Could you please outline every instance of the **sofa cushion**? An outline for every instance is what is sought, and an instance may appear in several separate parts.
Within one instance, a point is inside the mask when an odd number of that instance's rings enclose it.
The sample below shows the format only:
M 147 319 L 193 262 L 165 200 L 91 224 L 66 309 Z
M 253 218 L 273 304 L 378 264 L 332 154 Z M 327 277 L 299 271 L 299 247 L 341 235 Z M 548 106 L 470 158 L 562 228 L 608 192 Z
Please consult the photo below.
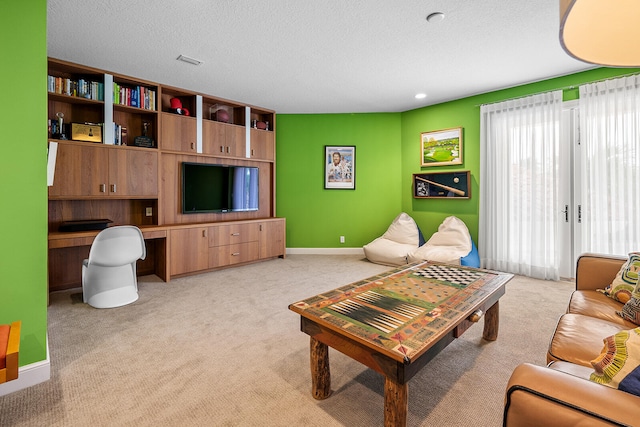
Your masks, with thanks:
M 597 318 L 619 324 L 625 329 L 631 329 L 637 326 L 628 320 L 624 319 L 616 313 L 622 309 L 623 304 L 618 301 L 608 297 L 601 293 L 593 290 L 579 290 L 572 293 L 567 311 L 569 313 L 580 314 L 591 317 Z
M 640 271 L 640 253 L 636 252 L 631 252 L 627 261 L 622 266 L 613 281 L 605 289 L 601 290 L 604 294 L 623 303 L 629 301 L 638 281 L 638 274 Z
M 579 314 L 568 313 L 561 316 L 551 340 L 547 355 L 547 362 L 556 361 L 565 361 L 588 367 L 591 367 L 591 361 L 599 355 L 602 348 L 602 340 L 606 337 L 628 328 L 616 323 Z
M 599 356 L 590 362 L 596 371 L 590 376 L 590 380 L 609 387 L 616 388 L 640 396 L 640 328 L 636 328 L 631 330 L 624 330 L 603 339 L 604 346 Z

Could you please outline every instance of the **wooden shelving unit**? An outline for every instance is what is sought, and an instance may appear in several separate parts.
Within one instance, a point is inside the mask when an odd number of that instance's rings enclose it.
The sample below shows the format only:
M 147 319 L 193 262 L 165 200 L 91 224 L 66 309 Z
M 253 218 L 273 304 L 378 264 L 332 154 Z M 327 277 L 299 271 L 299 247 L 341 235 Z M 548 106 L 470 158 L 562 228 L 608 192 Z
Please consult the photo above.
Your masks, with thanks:
M 182 275 L 285 255 L 284 219 L 275 218 L 275 112 L 212 96 L 50 58 L 48 64 L 51 87 L 48 98 L 48 117 L 56 132 L 49 131 L 49 141 L 58 142 L 56 169 L 53 186 L 49 187 L 49 247 L 50 291 L 79 286 L 82 259 L 86 257 L 95 232 L 80 236 L 75 233 L 58 233 L 58 227 L 64 221 L 109 218 L 116 224 L 132 224 L 143 228 L 150 256 L 138 267 L 141 273 L 155 273 L 167 281 L 173 275 Z M 259 167 L 259 211 L 186 215 L 181 213 L 180 164 L 186 162 L 215 163 Z M 233 253 L 243 247 L 242 256 L 224 255 L 229 245 L 210 240 L 206 244 L 207 262 L 192 260 L 187 256 L 199 247 L 196 241 L 191 242 L 189 235 L 203 231 L 217 235 L 231 225 L 246 230 L 259 229 L 258 238 L 239 242 Z M 70 123 L 101 125 L 102 143 L 70 140 Z M 87 82 L 99 89 L 100 99 L 92 99 L 77 89 L 55 93 L 63 80 L 65 88 L 85 87 Z M 137 136 L 145 136 L 154 143 L 135 146 Z M 57 132 L 58 113 L 62 115 L 64 132 Z M 125 129 L 126 138 L 118 138 L 121 129 Z M 181 110 L 174 109 L 178 99 Z

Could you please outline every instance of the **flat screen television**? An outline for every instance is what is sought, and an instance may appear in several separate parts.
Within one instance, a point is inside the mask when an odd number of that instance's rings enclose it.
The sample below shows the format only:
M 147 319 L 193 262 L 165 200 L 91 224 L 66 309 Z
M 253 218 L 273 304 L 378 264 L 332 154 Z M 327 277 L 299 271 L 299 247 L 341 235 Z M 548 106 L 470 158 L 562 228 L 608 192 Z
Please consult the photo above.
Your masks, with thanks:
M 257 211 L 259 195 L 258 189 L 259 173 L 259 168 L 239 166 L 183 162 L 182 167 L 182 213 L 186 214 L 197 213 Z

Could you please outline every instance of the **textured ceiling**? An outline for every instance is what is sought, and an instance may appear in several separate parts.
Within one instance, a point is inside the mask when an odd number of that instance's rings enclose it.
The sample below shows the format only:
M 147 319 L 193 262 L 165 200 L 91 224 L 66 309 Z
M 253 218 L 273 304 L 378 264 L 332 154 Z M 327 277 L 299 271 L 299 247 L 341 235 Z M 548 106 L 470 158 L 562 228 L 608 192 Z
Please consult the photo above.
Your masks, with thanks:
M 86 0 L 48 0 L 48 55 L 57 58 L 240 102 L 273 109 L 280 113 L 397 112 L 589 69 L 594 66 L 572 59 L 561 48 L 558 40 L 559 0 L 432 0 L 384 1 L 380 0 L 103 0 L 87 4 Z M 430 23 L 424 18 L 436 10 L 447 15 L 443 21 Z M 177 61 L 180 54 L 199 59 L 204 63 L 196 66 Z M 426 99 L 416 100 L 413 96 L 421 91 L 427 94 Z

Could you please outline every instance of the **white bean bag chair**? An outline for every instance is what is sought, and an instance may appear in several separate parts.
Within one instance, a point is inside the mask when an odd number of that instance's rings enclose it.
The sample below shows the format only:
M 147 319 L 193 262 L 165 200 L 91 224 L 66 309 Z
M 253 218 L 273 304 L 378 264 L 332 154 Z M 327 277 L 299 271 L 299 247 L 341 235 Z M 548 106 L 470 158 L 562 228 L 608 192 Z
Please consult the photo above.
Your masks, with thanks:
M 407 264 L 407 254 L 412 251 L 416 250 L 424 240 L 420 230 L 413 218 L 403 212 L 396 217 L 384 234 L 363 247 L 366 258 L 372 262 L 385 265 L 397 266 Z
M 421 246 L 413 250 L 407 254 L 408 263 L 426 260 L 461 265 L 461 258 L 465 257 L 472 252 L 473 243 L 468 229 L 465 223 L 455 216 L 448 216 L 439 227 L 437 232 L 433 234 L 429 240 Z

